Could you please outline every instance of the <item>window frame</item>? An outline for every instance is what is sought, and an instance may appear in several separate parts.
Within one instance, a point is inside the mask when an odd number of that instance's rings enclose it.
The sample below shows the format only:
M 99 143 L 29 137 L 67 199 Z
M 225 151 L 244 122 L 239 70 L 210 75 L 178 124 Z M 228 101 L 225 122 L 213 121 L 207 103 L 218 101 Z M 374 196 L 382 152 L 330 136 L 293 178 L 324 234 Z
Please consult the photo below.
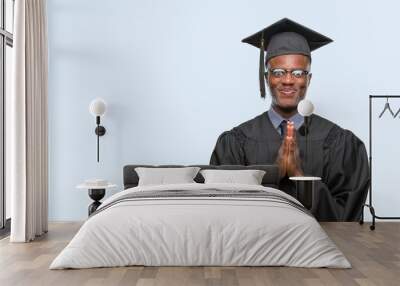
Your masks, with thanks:
M 6 61 L 7 57 L 6 52 L 6 46 L 13 48 L 13 34 L 6 30 L 6 22 L 7 18 L 6 3 L 7 0 L 0 0 L 1 10 L 0 33 L 0 60 L 1 64 L 0 71 L 0 237 L 9 232 L 10 228 L 10 219 L 6 219 L 6 200 L 5 177 L 5 127 L 5 112 L 6 80 Z M 15 0 L 11 0 L 13 3 L 13 8 L 12 10 L 14 14 L 12 17 L 15 15 L 14 10 L 15 4 Z

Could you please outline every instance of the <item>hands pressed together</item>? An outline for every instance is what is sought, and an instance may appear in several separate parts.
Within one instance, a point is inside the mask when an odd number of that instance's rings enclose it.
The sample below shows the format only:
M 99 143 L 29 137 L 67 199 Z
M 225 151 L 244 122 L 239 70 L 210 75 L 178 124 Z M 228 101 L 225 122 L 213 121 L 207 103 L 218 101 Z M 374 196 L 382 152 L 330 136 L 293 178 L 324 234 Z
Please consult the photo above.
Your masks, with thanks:
M 287 130 L 284 139 L 278 152 L 278 156 L 276 162 L 279 168 L 280 178 L 284 177 L 286 174 L 290 177 L 291 176 L 302 176 L 303 174 L 301 167 L 299 151 L 296 139 L 296 134 L 293 122 L 289 121 L 287 123 Z

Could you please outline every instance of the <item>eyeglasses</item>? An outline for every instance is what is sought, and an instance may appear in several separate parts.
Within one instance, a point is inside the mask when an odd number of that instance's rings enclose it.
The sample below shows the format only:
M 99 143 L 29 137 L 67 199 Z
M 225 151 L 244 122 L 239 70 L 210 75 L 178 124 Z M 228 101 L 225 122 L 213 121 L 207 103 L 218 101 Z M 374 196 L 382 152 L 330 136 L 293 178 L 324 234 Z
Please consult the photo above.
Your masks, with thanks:
M 285 77 L 288 72 L 295 78 L 297 79 L 301 79 L 306 77 L 309 73 L 309 71 L 300 69 L 288 70 L 280 68 L 277 68 L 273 69 L 269 69 L 269 71 L 274 78 L 281 78 Z

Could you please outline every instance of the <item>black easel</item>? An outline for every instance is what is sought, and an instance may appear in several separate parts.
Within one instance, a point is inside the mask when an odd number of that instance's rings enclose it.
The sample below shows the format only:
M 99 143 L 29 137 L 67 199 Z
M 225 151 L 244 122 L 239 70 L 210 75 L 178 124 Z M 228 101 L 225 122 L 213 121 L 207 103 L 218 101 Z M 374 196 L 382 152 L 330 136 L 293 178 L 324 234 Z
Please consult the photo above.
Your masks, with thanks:
M 375 219 L 391 220 L 396 219 L 400 219 L 400 217 L 384 217 L 376 215 L 375 210 L 372 203 L 372 99 L 375 98 L 400 98 L 400 95 L 369 95 L 369 173 L 370 177 L 369 188 L 369 204 L 365 204 L 362 206 L 368 207 L 372 216 L 372 225 L 370 225 L 370 229 L 373 230 L 375 229 Z M 362 224 L 364 223 L 364 211 L 363 209 L 361 218 L 359 223 Z M 396 111 L 396 115 L 398 114 Z

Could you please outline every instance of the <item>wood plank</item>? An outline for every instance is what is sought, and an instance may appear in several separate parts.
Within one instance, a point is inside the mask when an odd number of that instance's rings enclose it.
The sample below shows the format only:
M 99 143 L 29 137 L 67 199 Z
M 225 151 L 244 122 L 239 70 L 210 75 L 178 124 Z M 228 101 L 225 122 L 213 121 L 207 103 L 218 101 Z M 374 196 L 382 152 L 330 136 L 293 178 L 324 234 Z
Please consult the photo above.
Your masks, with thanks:
M 146 267 L 140 266 L 75 270 L 62 270 L 52 271 L 48 269 L 50 263 L 66 245 L 79 229 L 82 223 L 51 223 L 49 233 L 31 243 L 9 243 L 8 237 L 0 241 L 0 285 L 58 285 L 62 286 L 83 285 L 88 286 L 97 285 L 176 286 L 184 285 L 205 286 L 227 285 L 232 286 L 299 285 L 311 286 L 326 285 L 360 285 L 364 286 L 399 285 L 400 261 L 400 222 L 378 222 L 375 231 L 370 231 L 367 224 L 361 226 L 357 223 L 325 223 L 321 224 L 330 237 L 343 252 L 352 264 L 353 269 L 317 269 L 282 267 Z

